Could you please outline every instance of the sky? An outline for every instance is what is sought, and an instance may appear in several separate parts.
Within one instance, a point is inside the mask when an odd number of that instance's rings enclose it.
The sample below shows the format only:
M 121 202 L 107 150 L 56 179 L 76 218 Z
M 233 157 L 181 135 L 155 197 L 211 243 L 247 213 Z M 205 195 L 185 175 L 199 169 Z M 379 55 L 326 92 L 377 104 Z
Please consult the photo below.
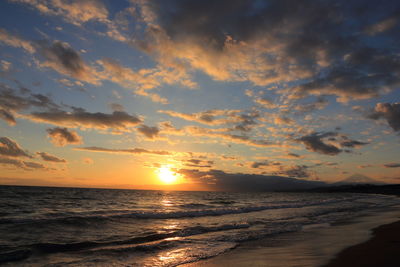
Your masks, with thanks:
M 335 182 L 358 173 L 384 183 L 398 183 L 400 177 L 400 2 L 396 1 L 260 0 L 156 0 L 152 1 L 138 0 L 7 0 L 0 3 L 0 184 L 67 186 L 155 189 L 165 187 L 188 190 L 235 189 L 250 185 L 256 187 L 272 178 L 294 178 L 304 182 Z

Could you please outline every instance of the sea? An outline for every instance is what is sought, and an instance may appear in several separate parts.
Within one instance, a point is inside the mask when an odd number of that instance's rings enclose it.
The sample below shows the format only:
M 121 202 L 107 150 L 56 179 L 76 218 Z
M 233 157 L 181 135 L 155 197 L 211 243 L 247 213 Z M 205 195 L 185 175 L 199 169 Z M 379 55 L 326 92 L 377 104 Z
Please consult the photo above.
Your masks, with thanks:
M 263 240 L 293 232 L 300 232 L 316 225 L 323 225 L 327 226 L 359 216 L 392 208 L 400 204 L 399 198 L 391 196 L 347 193 L 300 193 L 296 192 L 284 193 L 277 192 L 251 193 L 166 191 L 67 188 L 10 186 L 0 186 L 0 264 L 7 266 L 172 266 L 201 261 L 232 250 L 250 241 Z

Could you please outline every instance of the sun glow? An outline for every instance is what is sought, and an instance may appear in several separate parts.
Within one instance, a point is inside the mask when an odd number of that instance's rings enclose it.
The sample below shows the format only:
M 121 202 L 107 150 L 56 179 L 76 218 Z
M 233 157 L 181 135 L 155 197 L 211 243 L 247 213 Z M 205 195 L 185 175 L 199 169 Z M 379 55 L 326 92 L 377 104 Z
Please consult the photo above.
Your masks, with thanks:
M 176 182 L 177 178 L 177 174 L 172 171 L 169 167 L 161 167 L 158 169 L 158 173 L 157 173 L 160 180 L 165 184 L 171 184 L 175 182 Z

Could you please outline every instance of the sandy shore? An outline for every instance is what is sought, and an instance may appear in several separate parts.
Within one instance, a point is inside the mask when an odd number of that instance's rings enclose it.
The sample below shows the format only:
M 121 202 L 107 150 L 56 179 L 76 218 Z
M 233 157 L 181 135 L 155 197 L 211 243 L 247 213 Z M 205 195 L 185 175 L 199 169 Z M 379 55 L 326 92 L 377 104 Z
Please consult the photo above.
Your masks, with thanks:
M 395 267 L 400 266 L 400 221 L 397 222 L 381 226 L 373 230 L 373 237 L 369 240 L 363 243 L 348 248 L 342 251 L 332 260 L 326 265 L 323 267 L 356 267 L 360 266 L 365 267 L 373 266 L 390 267 Z
M 186 267 L 242 267 L 246 266 L 259 267 L 287 267 L 291 266 L 302 267 L 341 267 L 374 266 L 385 267 L 400 266 L 400 228 L 399 213 L 397 209 L 389 212 L 372 215 L 361 218 L 355 218 L 352 222 L 342 223 L 326 227 L 322 225 L 294 233 L 281 234 L 264 240 L 252 241 L 243 243 L 237 248 L 212 258 L 192 263 L 180 265 Z

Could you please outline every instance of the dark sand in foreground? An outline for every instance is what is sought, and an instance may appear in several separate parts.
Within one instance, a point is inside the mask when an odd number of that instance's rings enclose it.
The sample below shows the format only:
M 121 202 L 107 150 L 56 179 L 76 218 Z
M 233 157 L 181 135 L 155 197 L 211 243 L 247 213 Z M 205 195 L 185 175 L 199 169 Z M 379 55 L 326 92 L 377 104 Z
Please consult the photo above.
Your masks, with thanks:
M 243 243 L 237 248 L 212 258 L 179 266 L 186 267 L 230 267 L 234 266 L 241 267 L 247 266 L 258 267 L 289 267 L 293 266 L 300 267 L 345 267 L 349 266 L 356 267 L 360 266 L 389 267 L 400 266 L 400 221 L 398 221 L 398 209 L 396 208 L 390 212 L 358 219 L 352 223 L 337 224 L 333 227 L 305 229 L 296 233 L 283 234 L 263 240 Z
M 356 267 L 360 266 L 365 267 L 371 266 L 388 267 L 396 267 L 400 266 L 400 221 L 378 227 L 373 230 L 373 237 L 369 240 L 363 243 L 348 248 L 342 251 L 332 260 L 326 265 L 323 267 L 348 267 L 346 266 Z

